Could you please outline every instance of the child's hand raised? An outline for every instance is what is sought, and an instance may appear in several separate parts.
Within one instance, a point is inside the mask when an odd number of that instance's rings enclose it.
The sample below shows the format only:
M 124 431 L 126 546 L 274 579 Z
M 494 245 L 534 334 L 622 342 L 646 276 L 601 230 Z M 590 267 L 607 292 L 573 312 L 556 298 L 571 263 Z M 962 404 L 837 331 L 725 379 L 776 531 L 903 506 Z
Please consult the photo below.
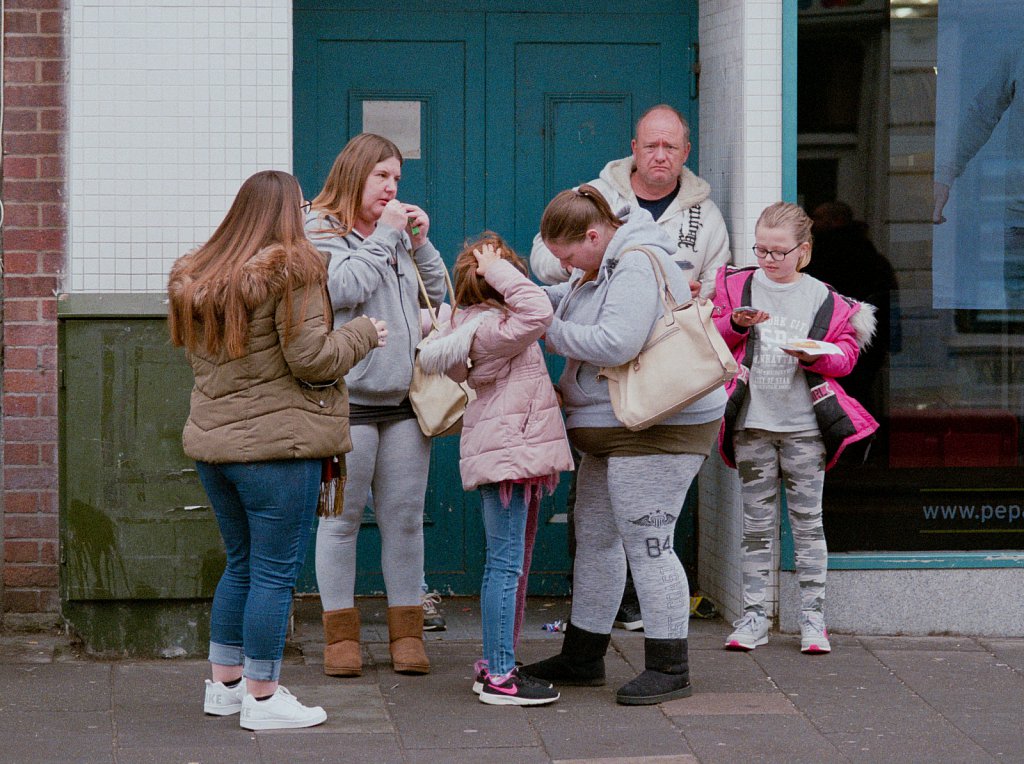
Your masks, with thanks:
M 493 245 L 489 244 L 485 244 L 478 248 L 473 250 L 473 254 L 477 261 L 478 265 L 476 272 L 479 276 L 484 276 L 488 268 L 494 263 L 501 259 L 501 248 L 495 249 Z

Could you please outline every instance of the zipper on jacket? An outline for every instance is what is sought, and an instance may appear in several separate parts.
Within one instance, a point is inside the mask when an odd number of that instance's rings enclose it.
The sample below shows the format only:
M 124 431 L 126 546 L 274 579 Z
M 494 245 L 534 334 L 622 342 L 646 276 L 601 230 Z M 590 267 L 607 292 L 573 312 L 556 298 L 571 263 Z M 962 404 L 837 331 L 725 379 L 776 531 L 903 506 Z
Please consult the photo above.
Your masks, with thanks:
M 403 317 L 405 321 L 407 331 L 410 345 L 411 355 L 414 364 L 416 348 L 419 342 L 414 339 L 419 332 L 414 333 L 407 310 L 407 306 L 404 299 L 404 285 L 406 276 L 399 268 L 399 255 L 396 247 L 396 258 L 393 267 L 395 271 L 398 289 Z M 419 317 L 417 308 L 416 313 L 416 328 L 419 329 Z M 411 262 L 412 260 L 412 254 L 407 252 Z M 412 267 L 416 267 L 414 262 L 412 262 Z M 417 291 L 417 306 L 419 297 Z
M 523 424 L 521 428 L 521 434 L 525 434 L 525 432 L 528 426 L 531 416 L 533 412 L 536 400 L 531 398 L 529 406 L 526 413 Z
M 569 304 L 574 297 L 582 290 L 590 285 L 596 286 L 596 278 L 583 284 L 576 285 L 564 299 L 559 307 L 560 315 L 564 317 L 567 313 Z

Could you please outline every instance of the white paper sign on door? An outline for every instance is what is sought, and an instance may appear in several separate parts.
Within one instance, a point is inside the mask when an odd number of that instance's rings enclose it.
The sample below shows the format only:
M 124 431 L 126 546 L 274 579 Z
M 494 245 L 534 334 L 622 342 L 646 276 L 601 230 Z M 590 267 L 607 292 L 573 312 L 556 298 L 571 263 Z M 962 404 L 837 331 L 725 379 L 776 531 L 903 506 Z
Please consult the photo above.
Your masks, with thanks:
M 363 101 L 363 131 L 377 134 L 387 138 L 396 144 L 405 159 L 421 159 L 421 105 L 420 101 L 404 100 L 400 101 Z

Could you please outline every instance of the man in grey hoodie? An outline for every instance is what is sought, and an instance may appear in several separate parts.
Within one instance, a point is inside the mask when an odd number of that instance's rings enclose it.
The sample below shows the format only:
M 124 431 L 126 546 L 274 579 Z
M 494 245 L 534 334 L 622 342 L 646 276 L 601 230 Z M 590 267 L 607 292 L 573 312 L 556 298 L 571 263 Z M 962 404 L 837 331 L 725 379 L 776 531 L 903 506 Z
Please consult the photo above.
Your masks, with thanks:
M 621 216 L 625 208 L 638 206 L 646 209 L 676 245 L 673 259 L 691 283 L 691 289 L 698 288 L 703 296 L 712 296 L 716 272 L 730 260 L 729 240 L 724 220 L 717 206 L 709 199 L 710 185 L 684 166 L 691 149 L 688 123 L 677 110 L 665 104 L 659 104 L 647 110 L 637 122 L 631 156 L 609 162 L 601 172 L 599 178 L 590 182 L 605 197 L 613 211 Z M 530 260 L 534 275 L 545 284 L 560 284 L 570 278 L 537 234 L 534 240 Z
M 691 148 L 688 123 L 677 110 L 665 103 L 649 108 L 638 120 L 631 146 L 633 155 L 606 163 L 599 178 L 590 182 L 605 198 L 614 212 L 622 219 L 627 219 L 632 209 L 645 209 L 674 245 L 671 257 L 683 272 L 694 295 L 713 296 L 716 272 L 730 260 L 729 238 L 721 212 L 709 198 L 710 188 L 708 183 L 685 167 Z M 532 272 L 543 283 L 551 285 L 566 282 L 570 275 L 549 250 L 538 233 L 534 240 L 530 260 Z M 643 628 L 636 592 L 630 575 L 614 625 L 630 630 Z M 569 533 L 574 534 L 575 472 L 568 505 Z M 575 542 L 570 534 L 569 545 L 570 557 L 575 555 Z

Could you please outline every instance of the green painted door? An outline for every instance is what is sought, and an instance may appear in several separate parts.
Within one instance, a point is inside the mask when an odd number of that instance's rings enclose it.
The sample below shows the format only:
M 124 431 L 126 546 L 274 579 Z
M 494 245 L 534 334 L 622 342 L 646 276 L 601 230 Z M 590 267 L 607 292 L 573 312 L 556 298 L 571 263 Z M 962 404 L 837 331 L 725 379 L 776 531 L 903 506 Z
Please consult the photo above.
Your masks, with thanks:
M 627 155 L 634 122 L 647 106 L 666 101 L 687 115 L 696 131 L 696 101 L 691 99 L 690 52 L 696 33 L 696 2 L 608 2 L 593 4 L 586 14 L 556 12 L 577 7 L 568 3 L 405 3 L 403 13 L 356 10 L 357 3 L 300 1 L 295 6 L 294 140 L 296 172 L 308 196 L 317 192 L 339 148 L 384 107 L 407 127 L 419 120 L 404 166 L 399 198 L 422 205 L 432 217 L 431 238 L 450 265 L 463 240 L 487 228 L 500 232 L 526 257 L 544 205 L 558 190 L 594 178 L 607 160 Z M 429 584 L 458 593 L 478 593 L 483 564 L 483 538 L 476 493 L 462 492 L 458 470 L 458 438 L 435 440 L 426 503 L 426 565 Z M 544 502 L 531 579 L 532 593 L 560 593 L 566 590 L 567 557 L 564 510 L 568 479 L 556 495 Z M 381 592 L 379 541 L 371 506 L 366 508 L 359 543 L 358 592 Z M 316 590 L 311 560 L 300 578 L 300 590 Z

